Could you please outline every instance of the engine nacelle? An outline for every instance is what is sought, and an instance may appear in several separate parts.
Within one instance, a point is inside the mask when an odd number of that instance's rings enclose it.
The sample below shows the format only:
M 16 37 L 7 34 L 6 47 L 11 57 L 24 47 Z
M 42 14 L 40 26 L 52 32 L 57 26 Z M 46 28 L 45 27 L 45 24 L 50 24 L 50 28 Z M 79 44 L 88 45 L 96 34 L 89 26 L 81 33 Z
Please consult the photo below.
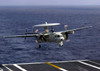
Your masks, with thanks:
M 70 31 L 70 32 L 67 33 L 69 34 L 74 34 L 75 32 L 74 31 Z
M 66 41 L 68 38 L 68 34 L 69 33 L 65 32 L 66 36 L 65 37 Z

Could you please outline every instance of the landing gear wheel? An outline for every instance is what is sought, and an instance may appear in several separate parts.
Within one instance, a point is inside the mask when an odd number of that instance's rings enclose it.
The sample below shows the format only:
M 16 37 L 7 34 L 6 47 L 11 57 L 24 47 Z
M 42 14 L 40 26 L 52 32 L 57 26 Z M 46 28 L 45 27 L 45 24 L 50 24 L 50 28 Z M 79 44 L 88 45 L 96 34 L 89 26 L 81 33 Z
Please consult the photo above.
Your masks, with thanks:
M 61 46 L 63 46 L 63 42 L 61 41 L 59 44 L 59 46 L 63 47 Z
M 41 48 L 41 45 L 39 45 L 39 48 Z
M 63 47 L 63 45 L 58 45 L 61 47 Z

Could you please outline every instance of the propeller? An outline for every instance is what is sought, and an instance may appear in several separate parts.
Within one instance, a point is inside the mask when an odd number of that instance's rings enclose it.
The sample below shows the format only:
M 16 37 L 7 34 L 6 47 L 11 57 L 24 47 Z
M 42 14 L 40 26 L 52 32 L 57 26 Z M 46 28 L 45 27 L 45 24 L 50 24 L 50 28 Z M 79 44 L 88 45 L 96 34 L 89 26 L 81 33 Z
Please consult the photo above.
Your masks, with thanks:
M 45 37 L 42 35 L 40 35 L 39 39 L 44 39 L 42 40 L 46 41 Z
M 73 34 L 76 32 L 72 31 L 72 35 Z
M 54 32 L 54 30 L 52 26 L 51 27 L 51 32 Z
M 32 33 L 34 33 L 34 26 L 32 26 Z
M 71 40 L 69 39 L 68 38 L 68 34 L 74 34 L 74 31 L 67 32 L 68 26 L 69 25 L 64 25 L 65 29 L 66 33 L 65 31 L 66 39 L 65 37 L 67 43 L 68 42 Z
M 46 41 L 45 37 L 42 35 L 40 35 L 39 38 L 40 39 L 44 39 L 42 40 Z M 35 33 L 36 33 L 40 34 L 38 28 L 37 30 L 36 28 Z
M 66 42 L 70 42 L 70 39 L 67 39 Z
M 27 35 L 28 31 L 27 27 L 25 30 L 25 35 Z M 26 40 L 26 37 L 23 39 Z
M 68 41 L 69 43 L 70 39 L 68 39 L 68 35 L 67 28 L 68 30 L 68 25 L 64 25 L 65 30 L 66 32 L 65 31 L 66 38 L 65 38 L 67 43 Z
M 66 32 L 67 30 L 68 25 L 64 25 L 65 29 Z
M 28 31 L 27 27 L 25 30 L 25 35 L 27 35 Z
M 66 32 L 68 28 L 68 25 L 64 25 L 65 29 Z M 67 33 L 69 34 L 74 34 L 74 31 L 70 31 L 70 32 Z
M 68 40 L 68 34 L 69 33 L 65 32 L 66 38 L 64 39 Z
M 68 36 L 67 29 L 68 25 L 64 25 L 65 30 L 66 32 L 65 31 L 66 38 L 64 39 L 68 40 Z
M 39 43 L 38 40 L 35 40 L 36 43 Z
M 70 39 L 68 38 L 68 34 L 69 33 L 65 32 L 66 38 L 65 37 L 66 42 L 70 42 Z
M 36 28 L 35 33 L 39 33 L 39 30 L 37 29 Z

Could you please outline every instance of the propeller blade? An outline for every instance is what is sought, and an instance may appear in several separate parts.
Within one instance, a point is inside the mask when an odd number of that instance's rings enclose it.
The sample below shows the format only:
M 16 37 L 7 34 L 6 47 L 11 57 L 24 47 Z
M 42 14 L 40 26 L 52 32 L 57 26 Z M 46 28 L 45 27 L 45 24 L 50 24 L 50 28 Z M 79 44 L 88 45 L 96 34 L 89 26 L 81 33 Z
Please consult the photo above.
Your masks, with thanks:
M 66 42 L 70 42 L 70 39 L 67 39 Z
M 36 28 L 35 33 L 39 33 L 39 30 L 37 29 Z
M 25 35 L 27 35 L 28 31 L 27 27 L 25 30 Z M 23 39 L 26 40 L 26 37 Z
M 76 32 L 72 31 L 69 31 L 68 34 L 74 34 Z
M 54 32 L 54 30 L 52 26 L 51 27 L 51 32 Z
M 65 29 L 66 32 L 67 30 L 68 25 L 64 25 Z
M 32 33 L 34 33 L 34 26 L 32 26 Z
M 66 38 L 65 37 L 66 41 L 68 38 L 68 34 L 69 33 L 65 32 Z
M 28 31 L 27 32 L 28 29 L 26 27 L 25 31 L 25 35 L 27 35 Z
M 26 37 L 23 39 L 26 40 Z
M 39 43 L 38 40 L 35 40 L 36 43 Z
M 75 34 L 74 30 L 73 32 L 72 30 L 72 34 Z
M 39 38 L 39 39 L 43 39 L 45 41 L 47 40 L 45 38 L 42 34 Z

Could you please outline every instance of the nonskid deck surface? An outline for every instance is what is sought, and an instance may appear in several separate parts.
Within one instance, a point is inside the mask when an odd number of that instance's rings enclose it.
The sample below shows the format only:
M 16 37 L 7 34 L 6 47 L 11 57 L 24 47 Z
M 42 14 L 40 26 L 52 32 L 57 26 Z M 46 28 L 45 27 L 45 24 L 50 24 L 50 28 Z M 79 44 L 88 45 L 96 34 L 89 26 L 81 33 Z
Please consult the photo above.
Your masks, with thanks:
M 64 61 L 50 62 L 42 62 L 30 63 L 26 63 L 12 64 L 2 64 L 0 68 L 0 71 L 100 71 L 100 61 L 85 60 L 76 60 L 74 61 Z

